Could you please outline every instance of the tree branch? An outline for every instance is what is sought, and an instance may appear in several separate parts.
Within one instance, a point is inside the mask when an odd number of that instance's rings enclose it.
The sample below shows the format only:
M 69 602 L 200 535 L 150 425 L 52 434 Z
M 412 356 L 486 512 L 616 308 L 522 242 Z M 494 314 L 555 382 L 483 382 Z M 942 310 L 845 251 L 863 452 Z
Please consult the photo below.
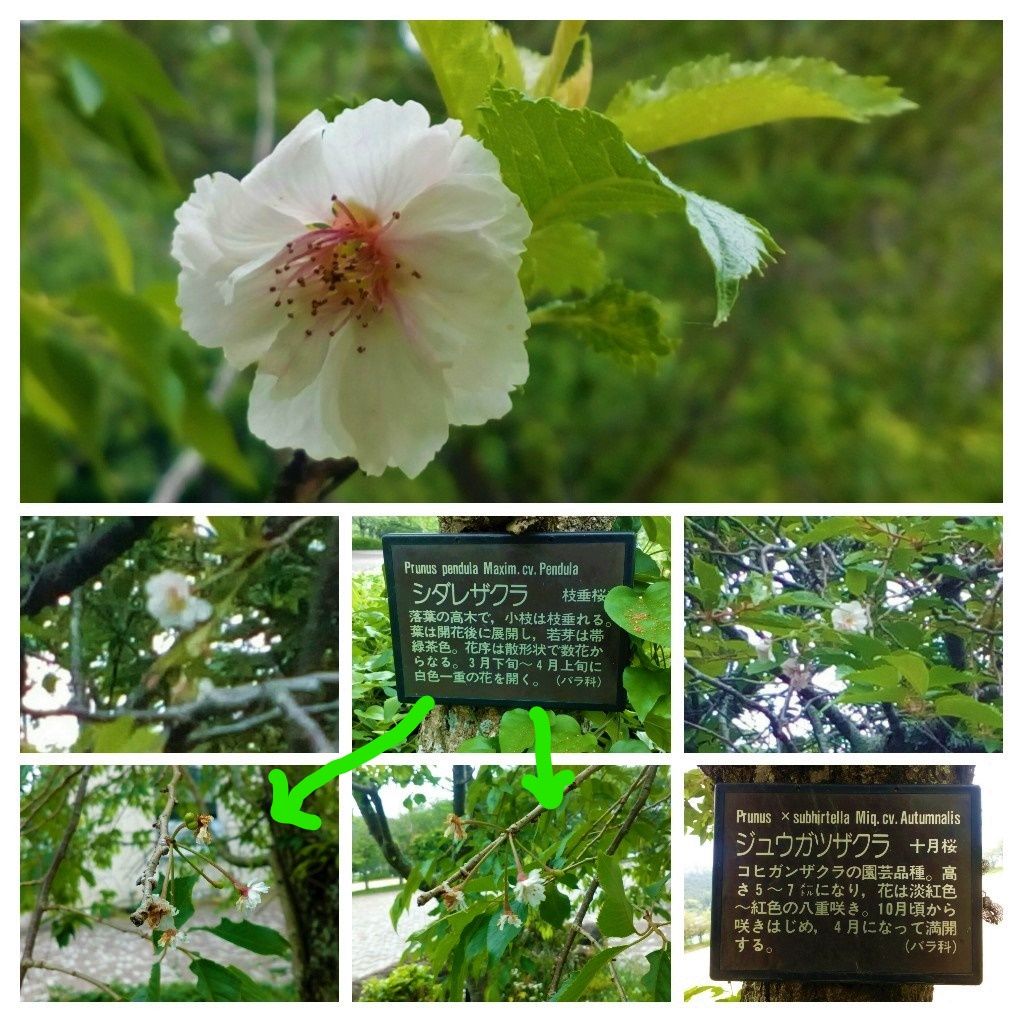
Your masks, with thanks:
M 317 502 L 328 496 L 334 489 L 358 471 L 358 461 L 350 457 L 340 459 L 312 460 L 302 449 L 295 451 L 289 463 L 282 469 L 269 500 L 276 502 Z
M 176 800 L 176 786 L 182 774 L 180 766 L 171 766 L 171 778 L 165 791 L 167 795 L 164 807 L 153 826 L 157 833 L 155 842 L 136 884 L 141 885 L 143 894 L 139 905 L 129 918 L 136 927 L 140 927 L 145 920 L 149 908 L 161 858 L 169 850 L 168 837 L 168 825 Z
M 148 532 L 157 517 L 132 517 L 115 521 L 100 528 L 70 552 L 42 567 L 21 597 L 21 614 L 30 616 L 55 603 L 61 595 L 69 594 L 101 572 L 105 567 L 127 551 Z
M 596 876 L 588 887 L 571 926 L 564 946 L 556 962 L 549 988 L 549 997 L 555 993 L 574 943 L 599 886 L 599 880 Z M 638 788 L 634 803 L 615 836 L 605 851 L 608 856 L 614 854 L 630 830 L 649 798 L 658 770 L 657 765 L 644 768 L 641 774 L 642 781 Z
M 28 959 L 23 959 L 21 966 L 23 979 L 25 973 L 32 968 L 52 971 L 62 973 L 77 978 L 93 985 L 102 991 L 115 1001 L 125 1001 L 123 997 L 103 982 L 89 975 L 74 969 L 43 961 Z
M 54 879 L 65 857 L 79 822 L 92 767 L 88 766 L 83 768 L 71 809 L 69 820 L 50 864 L 40 884 L 33 910 L 29 921 L 22 953 L 21 974 L 21 985 L 29 968 L 38 965 L 32 958 L 44 908 L 48 902 L 50 889 Z
M 436 899 L 453 883 L 457 883 L 470 877 L 473 872 L 493 851 L 530 824 L 547 811 L 542 805 L 538 805 L 519 820 L 506 828 L 494 839 L 440 884 L 422 893 L 417 899 L 417 905 L 422 906 L 431 899 Z M 602 768 L 598 765 L 591 765 L 581 770 L 565 790 L 566 794 L 577 788 L 588 778 Z

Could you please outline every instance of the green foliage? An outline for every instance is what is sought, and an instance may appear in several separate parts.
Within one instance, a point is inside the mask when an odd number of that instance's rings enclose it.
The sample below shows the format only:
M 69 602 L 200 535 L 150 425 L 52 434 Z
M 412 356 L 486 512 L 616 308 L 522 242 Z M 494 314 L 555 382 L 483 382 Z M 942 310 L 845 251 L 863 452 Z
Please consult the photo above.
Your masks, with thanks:
M 616 125 L 591 110 L 569 110 L 550 100 L 532 101 L 510 90 L 494 89 L 481 119 L 482 140 L 500 160 L 504 181 L 521 199 L 535 226 L 540 229 L 564 221 L 580 221 L 627 212 L 658 213 L 675 212 L 687 215 L 714 266 L 718 301 L 715 325 L 726 320 L 738 293 L 739 283 L 754 271 L 759 271 L 778 248 L 764 228 L 722 205 L 675 186 L 661 172 L 627 145 Z
M 917 107 L 882 77 L 867 78 L 849 74 L 831 61 L 813 58 L 776 58 L 736 63 L 726 56 L 711 56 L 672 68 L 660 83 L 653 79 L 626 84 L 613 98 L 605 114 L 618 125 L 629 143 L 644 153 L 768 122 L 788 119 L 829 117 L 864 122 L 873 117 L 894 115 Z
M 363 1002 L 437 1002 L 443 999 L 442 988 L 428 968 L 421 964 L 401 964 L 383 978 L 371 978 L 362 985 L 359 1000 Z
M 535 335 L 543 336 L 545 328 L 550 328 L 564 339 L 579 345 L 591 344 L 599 351 L 607 352 L 630 366 L 648 364 L 671 351 L 673 343 L 663 332 L 663 323 L 653 296 L 631 291 L 619 282 L 614 282 L 583 299 L 553 302 L 534 311 L 531 321 Z M 564 280 L 556 277 L 555 282 L 548 285 L 550 290 L 562 289 Z M 568 261 L 567 266 L 578 268 L 586 265 Z
M 416 22 L 417 48 L 395 22 L 280 22 L 255 31 L 273 36 L 277 138 L 319 103 L 331 113 L 369 96 L 419 100 L 439 119 L 450 112 L 480 134 L 499 105 L 510 120 L 492 131 L 526 147 L 504 171 L 535 199 L 545 175 L 522 160 L 548 158 L 553 172 L 572 174 L 595 138 L 608 145 L 611 194 L 595 193 L 544 212 L 528 244 L 521 278 L 538 319 L 530 344 L 531 375 L 506 418 L 457 430 L 433 464 L 413 482 L 392 470 L 377 480 L 354 476 L 342 492 L 351 500 L 664 500 L 671 499 L 998 500 L 1001 492 L 1001 25 L 981 22 L 596 22 L 584 36 L 578 23 Z M 230 382 L 218 359 L 180 332 L 168 240 L 188 182 L 217 169 L 241 176 L 250 168 L 258 88 L 251 44 L 242 25 L 224 24 L 209 33 L 180 22 L 34 23 L 21 26 L 22 497 L 28 501 L 147 500 L 185 449 L 196 447 L 204 463 L 186 501 L 270 495 L 279 460 L 246 430 L 247 373 Z M 686 214 L 716 265 L 716 320 L 729 311 L 737 288 L 771 253 L 761 221 L 787 249 L 786 272 L 747 290 L 737 314 L 710 338 L 701 304 L 709 279 L 677 216 L 634 217 L 637 208 Z M 621 281 L 619 329 L 609 338 L 605 313 L 585 340 L 577 313 L 592 308 L 610 279 Z M 549 152 L 555 137 L 531 140 L 520 115 L 525 112 L 566 139 L 566 152 Z M 906 117 L 883 121 L 909 104 L 873 73 L 889 74 L 921 107 Z M 567 304 L 561 325 L 542 310 L 554 300 Z M 624 382 L 611 354 L 639 370 Z M 633 150 L 658 148 L 656 169 Z
M 792 751 L 985 752 L 1002 749 L 1002 523 L 995 517 L 695 517 L 688 520 L 686 567 L 687 630 L 686 745 L 691 752 L 780 749 Z M 854 628 L 845 627 L 839 606 L 852 604 L 860 613 Z
M 134 719 L 132 710 L 158 714 L 198 699 L 201 689 L 239 686 L 337 668 L 337 612 L 332 574 L 337 562 L 337 520 L 328 517 L 293 523 L 265 517 L 220 516 L 207 523 L 187 517 L 159 517 L 131 547 L 74 590 L 74 603 L 58 601 L 22 619 L 26 709 L 52 710 L 72 704 L 71 675 L 76 655 L 88 670 L 79 681 L 85 706 L 111 719 L 80 722 L 77 738 L 70 745 L 49 727 L 50 719 L 25 711 L 23 750 L 73 747 L 80 752 L 128 753 L 186 749 L 243 751 L 295 749 L 296 741 L 278 716 L 202 741 L 203 728 L 238 723 L 233 712 L 211 712 L 181 728 Z M 22 586 L 24 592 L 47 564 L 52 566 L 115 522 L 115 517 L 24 517 L 21 522 Z M 193 578 L 195 592 L 212 605 L 211 618 L 189 630 L 163 626 L 147 611 L 146 581 L 169 569 Z M 328 735 L 336 735 L 337 712 L 329 708 L 315 715 Z M 75 615 L 80 618 L 77 640 L 73 641 Z
M 237 921 L 223 917 L 215 927 L 206 926 L 194 928 L 193 931 L 207 931 L 235 945 L 259 954 L 287 957 L 291 956 L 291 949 L 287 940 L 278 932 L 271 928 L 248 921 Z
M 45 959 L 80 967 L 82 952 L 74 943 L 96 944 L 109 925 L 122 929 L 127 915 L 138 904 L 138 867 L 153 846 L 152 815 L 164 805 L 167 769 L 163 767 L 93 766 L 81 817 L 50 890 L 43 922 L 62 950 Z M 172 925 L 180 933 L 208 932 L 222 940 L 207 958 L 197 957 L 188 940 L 177 949 L 160 947 L 156 931 L 148 942 L 131 945 L 138 962 L 128 965 L 134 975 L 149 974 L 148 983 L 134 989 L 110 980 L 111 988 L 133 1000 L 158 1001 L 296 999 L 292 984 L 270 985 L 253 970 L 253 977 L 239 969 L 231 948 L 281 959 L 262 976 L 288 978 L 291 968 L 291 942 L 275 929 L 243 918 L 235 903 L 237 894 L 231 884 L 216 889 L 190 866 L 199 862 L 213 879 L 225 880 L 220 872 L 191 853 L 183 855 L 180 848 L 174 853 L 167 883 L 161 872 L 153 885 L 177 909 Z M 275 843 L 266 814 L 265 767 L 253 765 L 185 767 L 169 829 L 186 850 L 194 847 L 189 832 L 178 829 L 189 809 L 199 805 L 215 817 L 213 841 L 204 854 L 234 873 L 227 852 L 266 859 Z M 21 770 L 21 881 L 23 912 L 35 904 L 37 881 L 45 874 L 68 824 L 69 791 L 77 786 L 82 768 L 24 766 Z M 316 837 L 301 836 L 287 863 L 289 884 L 300 887 L 312 885 L 310 871 L 323 848 L 331 851 L 330 875 L 337 877 L 337 787 L 329 787 L 317 794 L 325 825 Z M 298 939 L 305 945 L 314 939 L 337 942 L 334 912 L 322 907 L 328 934 L 313 931 L 313 922 L 295 919 Z M 161 966 L 169 958 L 188 959 L 197 981 L 192 986 L 170 981 Z M 226 914 L 216 925 L 194 924 L 197 907 L 207 909 L 211 900 Z M 97 889 L 98 874 L 116 872 L 117 891 Z M 283 884 L 267 866 L 254 870 L 275 890 Z M 50 998 L 67 998 L 58 988 Z M 181 798 L 186 791 L 195 804 Z
M 566 965 L 556 999 L 619 1000 L 608 969 L 612 961 L 630 1000 L 664 1000 L 668 983 L 668 951 L 635 962 L 620 955 L 641 938 L 632 925 L 649 914 L 656 923 L 668 920 L 670 855 L 668 774 L 660 768 L 646 803 L 612 858 L 602 852 L 617 832 L 632 802 L 611 809 L 636 779 L 640 769 L 606 766 L 568 793 L 559 808 L 545 812 L 514 836 L 524 872 L 541 871 L 546 896 L 536 909 L 514 900 L 515 869 L 507 843 L 490 853 L 461 885 L 466 908 L 447 910 L 441 901 L 430 902 L 432 920 L 409 937 L 403 960 L 412 968 L 363 990 L 362 999 L 416 999 L 425 985 L 427 1000 L 463 1001 L 467 990 L 478 1000 L 544 1000 L 561 944 L 591 878 L 600 883 L 592 908 L 603 934 L 630 936 L 610 943 L 605 955 L 581 937 Z M 471 860 L 503 828 L 537 805 L 520 783 L 526 769 L 481 766 L 466 791 L 464 825 L 468 834 L 459 842 L 443 837 L 440 825 L 419 807 L 388 822 L 398 846 L 415 864 L 415 872 L 396 895 L 390 919 L 395 924 L 414 899 L 421 881 L 433 886 Z M 354 779 L 359 785 L 411 784 L 419 778 L 409 766 L 378 766 L 358 772 Z M 499 927 L 506 896 L 523 925 Z M 451 782 L 443 779 L 433 808 L 447 813 L 451 807 L 447 791 Z

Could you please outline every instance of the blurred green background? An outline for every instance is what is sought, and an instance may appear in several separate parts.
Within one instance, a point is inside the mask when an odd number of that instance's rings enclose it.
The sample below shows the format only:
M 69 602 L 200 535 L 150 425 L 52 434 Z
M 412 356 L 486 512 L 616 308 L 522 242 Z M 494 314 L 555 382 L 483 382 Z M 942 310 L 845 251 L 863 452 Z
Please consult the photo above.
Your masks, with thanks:
M 600 111 L 622 83 L 710 53 L 728 52 L 737 60 L 804 55 L 831 58 L 852 73 L 888 75 L 920 109 L 866 125 L 817 120 L 754 128 L 656 154 L 653 159 L 672 179 L 764 222 L 787 253 L 763 278 L 746 283 L 729 323 L 714 330 L 712 272 L 683 218 L 626 216 L 601 224 L 612 275 L 661 298 L 669 326 L 682 343 L 651 375 L 545 334 L 529 341 L 531 375 L 506 418 L 479 428 L 456 428 L 437 459 L 414 481 L 393 470 L 380 478 L 352 477 L 334 494 L 340 500 L 999 500 L 1001 496 L 1001 24 L 934 22 L 599 22 L 589 24 L 596 72 L 590 105 Z M 415 99 L 444 116 L 434 81 L 403 25 L 392 23 L 131 23 L 119 25 L 24 24 L 22 31 L 22 498 L 26 500 L 145 500 L 156 494 L 188 500 L 259 499 L 268 495 L 284 458 L 247 433 L 248 376 L 218 379 L 220 352 L 203 350 L 178 329 L 170 240 L 174 213 L 196 177 L 218 169 L 243 176 L 271 123 L 275 140 L 311 109 L 336 97 Z M 508 24 L 517 42 L 546 52 L 554 24 Z

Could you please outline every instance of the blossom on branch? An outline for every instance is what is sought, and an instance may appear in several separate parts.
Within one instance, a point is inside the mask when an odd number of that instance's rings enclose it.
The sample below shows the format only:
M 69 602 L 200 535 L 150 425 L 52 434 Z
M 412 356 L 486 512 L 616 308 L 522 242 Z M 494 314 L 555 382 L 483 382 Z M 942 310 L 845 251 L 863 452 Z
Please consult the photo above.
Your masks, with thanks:
M 453 813 L 448 815 L 446 819 L 447 825 L 444 831 L 445 838 L 453 838 L 457 844 L 466 838 L 467 832 L 465 822 L 457 815 Z
M 371 476 L 396 466 L 411 477 L 422 471 L 447 439 L 450 425 L 481 423 L 508 413 L 511 391 L 528 377 L 525 337 L 529 322 L 517 272 L 531 224 L 518 198 L 503 184 L 497 159 L 454 120 L 432 126 L 422 105 L 372 100 L 328 122 L 319 110 L 308 115 L 241 182 L 223 172 L 197 179 L 193 194 L 178 211 L 172 251 L 180 266 L 178 298 L 183 327 L 203 346 L 223 348 L 229 364 L 257 367 L 249 407 L 249 429 L 276 448 L 303 448 L 314 459 L 353 456 Z
M 209 602 L 192 594 L 190 582 L 187 577 L 175 571 L 167 570 L 146 580 L 147 610 L 164 628 L 190 629 L 209 618 L 212 613 L 212 607 Z
M 259 880 L 249 881 L 247 886 L 236 884 L 236 889 L 240 893 L 235 905 L 246 912 L 259 906 L 262 901 L 262 896 L 269 892 L 269 886 Z
M 520 870 L 518 879 L 514 887 L 514 895 L 517 900 L 535 908 L 543 902 L 546 896 L 545 884 L 538 869 L 534 869 L 527 875 Z
M 514 928 L 518 928 L 522 926 L 522 920 L 512 911 L 510 907 L 506 906 L 498 920 L 497 925 L 498 930 L 503 930 L 506 925 Z
M 452 911 L 465 910 L 467 905 L 464 893 L 461 888 L 452 888 L 445 883 L 442 888 L 441 897 L 447 910 Z
M 838 603 L 832 610 L 831 618 L 833 627 L 840 632 L 846 632 L 865 633 L 870 626 L 870 614 L 868 608 L 856 601 Z

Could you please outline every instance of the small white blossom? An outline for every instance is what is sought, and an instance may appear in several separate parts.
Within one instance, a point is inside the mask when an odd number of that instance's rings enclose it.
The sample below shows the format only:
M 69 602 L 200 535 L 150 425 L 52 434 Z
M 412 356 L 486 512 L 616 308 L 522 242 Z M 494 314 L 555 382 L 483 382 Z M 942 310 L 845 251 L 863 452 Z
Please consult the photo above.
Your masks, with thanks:
M 169 570 L 152 577 L 144 584 L 147 595 L 147 611 L 165 628 L 190 629 L 209 618 L 212 612 L 212 607 L 209 602 L 192 594 L 190 581 L 180 573 Z
M 269 887 L 263 881 L 255 880 L 244 886 L 239 889 L 239 897 L 235 905 L 246 911 L 254 909 L 262 903 L 262 896 L 269 892 Z
M 467 904 L 464 893 L 460 888 L 453 889 L 444 883 L 441 896 L 446 908 L 450 911 L 460 911 L 466 909 Z
M 179 931 L 172 928 L 168 928 L 160 934 L 158 941 L 159 945 L 167 949 L 174 949 L 187 944 L 189 940 L 187 931 Z
M 177 913 L 177 909 L 161 896 L 152 896 L 146 909 L 146 921 L 155 932 L 171 926 L 170 920 L 165 922 L 165 918 L 172 919 Z
M 514 894 L 516 899 L 532 907 L 536 908 L 546 898 L 545 884 L 538 869 L 534 869 L 527 875 L 520 873 L 519 878 L 514 887 Z
M 510 908 L 506 908 L 499 919 L 497 924 L 498 930 L 503 930 L 506 924 L 513 928 L 521 927 L 522 922 L 519 918 Z
M 868 608 L 857 601 L 838 603 L 831 612 L 832 626 L 837 630 L 842 632 L 865 633 L 870 626 L 870 616 Z
M 445 838 L 452 838 L 458 843 L 466 837 L 467 832 L 464 821 L 458 816 L 453 813 L 447 816 L 447 826 L 444 832 Z
M 178 211 L 172 253 L 179 263 L 178 300 L 184 329 L 201 345 L 220 348 L 234 367 L 256 366 L 247 421 L 252 432 L 277 448 L 302 448 L 314 459 L 353 456 L 370 476 L 395 466 L 411 477 L 421 472 L 445 442 L 451 425 L 476 425 L 505 415 L 511 408 L 510 392 L 528 379 L 525 337 L 530 323 L 517 273 L 531 224 L 519 198 L 503 183 L 497 158 L 452 119 L 434 126 L 421 104 L 371 100 L 328 121 L 319 110 L 308 115 L 241 182 L 222 172 L 196 180 L 194 193 Z

